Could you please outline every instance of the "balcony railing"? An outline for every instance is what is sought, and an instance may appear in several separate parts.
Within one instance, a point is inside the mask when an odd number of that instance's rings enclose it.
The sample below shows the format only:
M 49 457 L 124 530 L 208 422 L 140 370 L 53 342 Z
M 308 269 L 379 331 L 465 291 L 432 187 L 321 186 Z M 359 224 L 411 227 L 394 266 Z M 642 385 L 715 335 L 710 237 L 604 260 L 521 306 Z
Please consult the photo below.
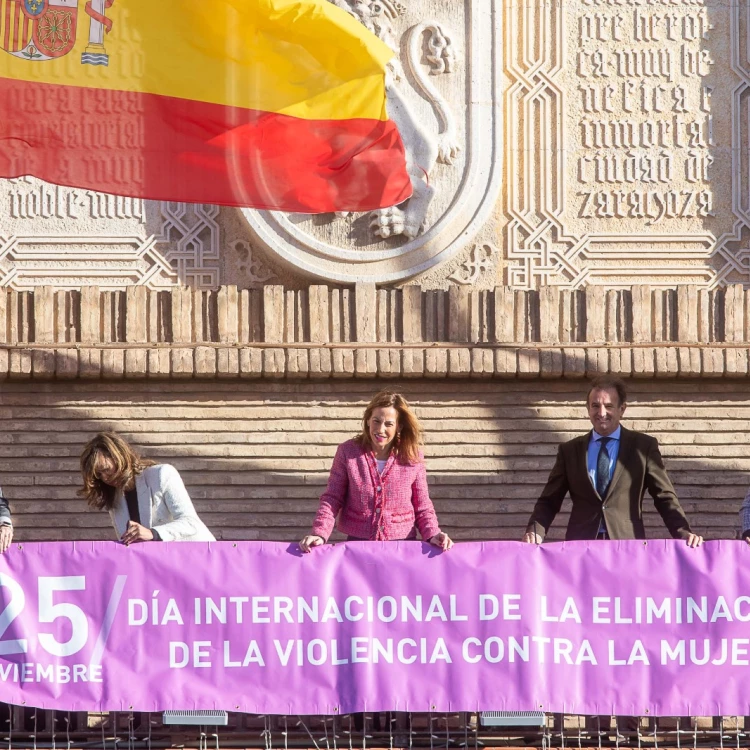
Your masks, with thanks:
M 545 714 L 541 726 L 485 726 L 481 714 L 463 712 L 450 714 L 389 712 L 327 716 L 269 716 L 229 713 L 227 726 L 165 724 L 161 713 L 112 712 L 106 713 L 64 712 L 0 704 L 0 748 L 97 748 L 101 749 L 187 747 L 203 750 L 226 748 L 314 748 L 318 750 L 342 750 L 358 748 L 396 748 L 425 747 L 434 748 L 532 747 L 589 748 L 605 747 L 672 748 L 750 748 L 750 717 L 610 717 Z

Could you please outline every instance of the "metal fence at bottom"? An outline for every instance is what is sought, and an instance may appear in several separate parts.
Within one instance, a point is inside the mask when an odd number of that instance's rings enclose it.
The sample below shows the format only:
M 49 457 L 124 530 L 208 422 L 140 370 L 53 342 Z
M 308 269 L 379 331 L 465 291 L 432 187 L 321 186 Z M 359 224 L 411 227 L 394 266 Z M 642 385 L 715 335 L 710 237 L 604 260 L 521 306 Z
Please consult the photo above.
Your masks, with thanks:
M 204 718 L 220 724 L 200 724 L 195 712 L 187 712 L 183 725 L 160 713 L 117 712 L 105 713 L 63 712 L 0 704 L 0 747 L 63 750 L 86 748 L 106 750 L 179 747 L 213 750 L 236 748 L 342 750 L 362 748 L 482 748 L 486 747 L 591 748 L 750 748 L 750 717 L 663 717 L 579 716 L 528 712 L 440 713 L 372 712 L 330 716 L 269 715 L 211 712 L 217 716 Z

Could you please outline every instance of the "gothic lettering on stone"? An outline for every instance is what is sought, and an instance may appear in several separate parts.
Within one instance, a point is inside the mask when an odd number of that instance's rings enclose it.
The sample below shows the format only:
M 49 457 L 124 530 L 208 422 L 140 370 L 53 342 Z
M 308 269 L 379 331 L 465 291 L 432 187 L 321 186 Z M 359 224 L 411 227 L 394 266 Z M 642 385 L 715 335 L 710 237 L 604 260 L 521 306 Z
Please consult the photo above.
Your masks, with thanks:
M 685 190 L 653 191 L 628 191 L 618 190 L 616 191 L 586 191 L 578 193 L 582 199 L 581 216 L 588 219 L 597 218 L 613 218 L 646 219 L 653 225 L 664 219 L 707 217 L 713 216 L 713 194 L 710 190 L 696 191 Z
M 145 223 L 144 201 L 140 199 L 102 194 L 91 191 L 82 191 L 58 186 L 27 178 L 9 180 L 7 212 L 11 219 L 24 220 L 55 219 L 135 219 L 141 224 Z
M 638 277 L 644 283 L 669 285 L 691 283 L 707 287 L 750 280 L 750 89 L 750 0 L 575 0 L 550 4 L 544 0 L 532 0 L 508 11 L 509 36 L 503 65 L 506 76 L 506 172 L 509 176 L 504 229 L 505 283 L 517 288 L 539 288 L 547 284 L 579 288 L 589 285 L 626 286 Z
M 66 143 L 66 149 L 58 155 L 58 173 L 63 184 L 71 182 L 69 168 L 75 162 L 77 174 L 84 165 L 87 183 L 96 184 L 103 174 L 108 174 L 108 184 L 131 184 L 135 181 L 142 182 L 145 169 L 144 154 L 148 145 L 142 96 L 134 92 L 116 92 L 104 89 L 86 91 L 63 86 L 50 91 L 31 88 L 14 93 L 9 106 L 39 117 L 32 119 L 27 131 L 30 141 L 42 141 L 46 136 L 42 123 L 59 113 L 79 116 L 63 118 L 59 126 L 60 141 Z M 24 163 L 12 164 L 12 172 L 23 172 Z
M 652 226 L 661 222 L 665 230 L 683 231 L 698 228 L 701 223 L 715 218 L 715 167 L 714 86 L 708 82 L 716 62 L 710 45 L 715 27 L 708 8 L 696 1 L 580 0 L 576 17 L 579 44 L 575 60 L 577 126 L 573 132 L 576 149 L 572 164 L 579 188 L 576 192 L 574 216 L 588 223 L 587 230 L 615 231 L 621 219 L 631 231 L 649 232 Z
M 219 207 L 199 204 L 162 203 L 49 184 L 30 176 L 0 181 L 0 278 L 7 285 L 20 290 L 46 284 L 73 287 L 90 282 L 104 288 L 120 288 L 128 284 L 144 284 L 152 288 L 164 288 L 177 283 L 215 289 L 221 282 L 219 256 L 220 238 Z

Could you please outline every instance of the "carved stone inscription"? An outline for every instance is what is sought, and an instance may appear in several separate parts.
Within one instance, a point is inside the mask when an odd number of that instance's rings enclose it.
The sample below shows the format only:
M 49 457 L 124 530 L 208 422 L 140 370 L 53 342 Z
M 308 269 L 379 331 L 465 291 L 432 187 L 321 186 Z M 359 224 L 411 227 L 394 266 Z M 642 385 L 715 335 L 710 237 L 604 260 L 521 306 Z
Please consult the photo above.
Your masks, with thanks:
M 143 284 L 153 288 L 164 288 L 178 283 L 214 289 L 220 284 L 220 227 L 218 221 L 219 207 L 148 201 L 53 185 L 30 176 L 0 181 L 0 285 L 21 289 L 48 284 L 71 287 L 93 284 L 106 288 L 118 288 L 130 284 Z
M 138 233 L 140 226 L 146 224 L 146 215 L 144 201 L 139 199 L 72 189 L 51 184 L 29 178 L 20 178 L 8 181 L 8 204 L 4 213 L 3 228 L 21 234 L 25 228 L 24 221 L 42 219 L 81 220 L 85 219 L 102 220 L 110 219 L 129 220 L 133 223 L 131 231 Z
M 148 141 L 144 106 L 141 97 L 135 93 L 119 93 L 116 97 L 107 89 L 97 89 L 94 94 L 83 96 L 82 91 L 70 86 L 62 86 L 52 92 L 30 87 L 15 93 L 3 101 L 11 116 L 14 111 L 24 111 L 27 116 L 37 115 L 40 121 L 51 116 L 57 118 L 60 141 L 67 145 L 57 156 L 56 173 L 63 184 L 71 184 L 70 174 L 85 174 L 87 182 L 96 183 L 105 174 L 110 185 L 126 187 L 134 182 L 144 182 Z M 24 151 L 18 151 L 15 162 L 11 145 L 8 154 L 14 172 L 20 172 L 28 162 L 28 154 Z M 32 123 L 30 127 L 30 136 L 41 137 Z M 137 68 L 130 68 L 131 74 L 136 75 Z M 134 41 L 133 46 L 137 48 L 138 42 Z M 37 62 L 30 65 L 45 64 Z
M 709 287 L 736 281 L 750 283 L 750 218 L 748 140 L 750 75 L 747 0 L 728 3 L 717 0 L 534 0 L 507 7 L 505 57 L 508 154 L 507 223 L 505 230 L 506 283 L 519 288 L 538 288 L 547 284 L 577 288 L 592 284 L 627 286 L 635 281 L 666 286 L 688 282 Z
M 571 105 L 577 119 L 571 136 L 576 149 L 569 165 L 577 184 L 571 215 L 586 222 L 588 231 L 612 232 L 619 219 L 632 232 L 705 230 L 721 214 L 731 210 L 730 200 L 718 206 L 716 184 L 731 182 L 731 164 L 713 154 L 717 147 L 729 151 L 728 128 L 717 133 L 715 111 L 718 105 L 728 115 L 731 104 L 728 90 L 717 92 L 712 73 L 716 62 L 711 46 L 713 36 L 719 33 L 708 9 L 697 0 L 676 0 L 668 3 L 616 0 L 579 0 L 575 21 L 578 45 L 574 64 L 578 83 Z

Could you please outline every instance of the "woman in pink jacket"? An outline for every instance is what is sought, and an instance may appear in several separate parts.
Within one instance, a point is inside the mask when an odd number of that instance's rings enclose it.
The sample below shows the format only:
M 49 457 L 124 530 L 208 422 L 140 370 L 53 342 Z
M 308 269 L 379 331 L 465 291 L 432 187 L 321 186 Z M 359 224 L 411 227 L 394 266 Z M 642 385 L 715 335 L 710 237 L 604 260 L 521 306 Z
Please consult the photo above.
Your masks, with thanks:
M 434 508 L 429 496 L 424 461 L 420 447 L 422 428 L 403 396 L 384 390 L 375 396 L 365 410 L 362 434 L 338 446 L 329 477 L 327 487 L 320 499 L 320 504 L 311 532 L 300 541 L 301 550 L 306 552 L 326 542 L 336 524 L 339 531 L 347 535 L 347 541 L 387 541 L 416 539 L 417 528 L 422 538 L 445 551 L 454 544 L 447 534 L 440 531 Z

